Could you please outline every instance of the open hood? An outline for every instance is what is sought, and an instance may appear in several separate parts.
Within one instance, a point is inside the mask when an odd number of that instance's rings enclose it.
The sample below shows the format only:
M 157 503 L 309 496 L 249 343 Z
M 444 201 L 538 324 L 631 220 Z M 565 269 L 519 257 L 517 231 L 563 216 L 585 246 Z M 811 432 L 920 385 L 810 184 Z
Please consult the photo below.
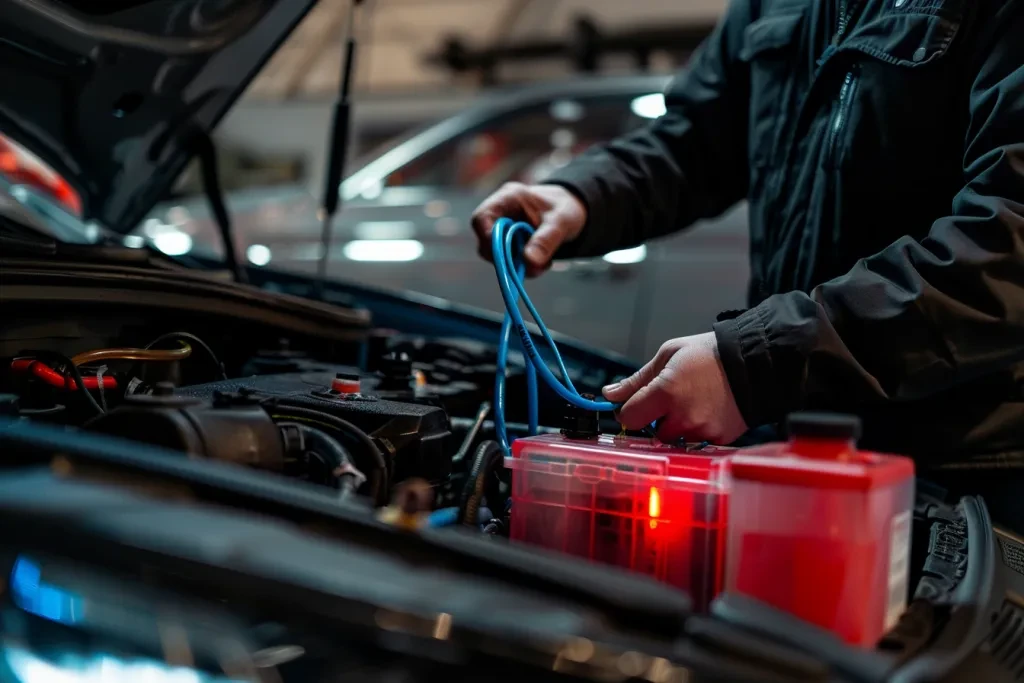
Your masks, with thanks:
M 64 177 L 81 196 L 83 217 L 122 233 L 133 229 L 176 179 L 194 153 L 200 137 L 209 134 L 269 58 L 313 6 L 317 0 L 3 0 L 0 11 L 0 132 L 34 152 Z

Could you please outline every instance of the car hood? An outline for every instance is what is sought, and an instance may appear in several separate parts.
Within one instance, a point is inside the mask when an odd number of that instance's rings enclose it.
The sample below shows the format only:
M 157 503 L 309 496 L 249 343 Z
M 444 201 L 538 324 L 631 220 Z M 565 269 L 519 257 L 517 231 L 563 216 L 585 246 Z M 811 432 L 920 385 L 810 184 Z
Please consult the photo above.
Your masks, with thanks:
M 209 134 L 265 63 L 318 0 L 4 0 L 0 10 L 0 131 L 44 159 L 80 193 L 84 220 L 94 220 L 117 232 L 129 232 L 149 212 L 185 167 L 202 136 Z

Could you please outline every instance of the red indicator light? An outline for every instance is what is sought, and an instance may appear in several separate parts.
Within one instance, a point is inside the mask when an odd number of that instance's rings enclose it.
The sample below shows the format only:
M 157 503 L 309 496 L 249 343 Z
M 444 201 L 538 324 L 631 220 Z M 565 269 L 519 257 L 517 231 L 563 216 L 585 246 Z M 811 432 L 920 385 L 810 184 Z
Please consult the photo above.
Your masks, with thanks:
M 648 509 L 648 514 L 650 518 L 655 519 L 659 518 L 661 515 L 661 498 L 659 490 L 655 487 L 651 486 L 649 494 Z

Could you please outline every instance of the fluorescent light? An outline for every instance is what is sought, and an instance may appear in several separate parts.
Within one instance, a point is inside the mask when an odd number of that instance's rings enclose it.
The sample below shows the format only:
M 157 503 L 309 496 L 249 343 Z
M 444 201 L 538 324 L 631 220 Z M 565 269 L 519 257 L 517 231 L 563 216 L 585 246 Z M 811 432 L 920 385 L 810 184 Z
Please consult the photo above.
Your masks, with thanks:
M 416 240 L 354 240 L 344 245 L 343 253 L 346 258 L 354 261 L 377 262 L 406 262 L 415 260 L 421 257 L 424 251 L 424 245 Z
M 261 244 L 253 244 L 248 247 L 246 251 L 247 259 L 253 264 L 257 266 L 264 266 L 270 263 L 272 257 L 272 253 L 269 247 Z
M 416 224 L 411 221 L 363 221 L 353 226 L 353 235 L 360 240 L 406 240 L 412 238 L 416 232 Z
M 176 231 L 168 231 L 157 234 L 152 237 L 153 244 L 160 251 L 170 256 L 180 256 L 186 254 L 192 250 L 193 242 L 191 236 L 183 232 L 175 230 Z
M 614 264 L 630 264 L 642 262 L 646 257 L 647 250 L 645 245 L 641 245 L 637 247 L 610 252 L 602 257 L 606 262 Z
M 133 248 L 143 248 L 145 245 L 145 241 L 143 237 L 139 235 L 128 235 L 123 238 L 122 242 L 126 247 Z
M 636 97 L 631 103 L 631 109 L 634 114 L 640 117 L 652 119 L 660 118 L 667 112 L 664 95 L 660 93 L 655 93 Z

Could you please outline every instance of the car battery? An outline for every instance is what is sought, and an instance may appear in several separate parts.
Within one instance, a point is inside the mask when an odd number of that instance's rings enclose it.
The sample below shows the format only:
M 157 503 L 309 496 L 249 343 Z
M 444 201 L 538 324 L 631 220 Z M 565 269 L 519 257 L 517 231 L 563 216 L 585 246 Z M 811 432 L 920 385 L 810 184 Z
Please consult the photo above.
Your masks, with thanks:
M 603 435 L 575 439 L 564 435 L 542 435 L 515 440 L 505 466 L 513 472 L 510 539 L 646 574 L 689 593 L 696 609 L 704 609 L 722 588 L 727 504 L 723 484 L 722 464 L 729 449 L 708 445 L 670 446 L 649 438 Z
M 909 458 L 857 451 L 860 424 L 856 418 L 824 414 L 795 414 L 789 418 L 789 442 L 742 450 L 731 457 L 727 477 L 730 492 L 728 542 L 726 561 L 726 590 L 750 596 L 831 631 L 850 644 L 872 648 L 886 631 L 895 625 L 906 604 L 915 467 Z

